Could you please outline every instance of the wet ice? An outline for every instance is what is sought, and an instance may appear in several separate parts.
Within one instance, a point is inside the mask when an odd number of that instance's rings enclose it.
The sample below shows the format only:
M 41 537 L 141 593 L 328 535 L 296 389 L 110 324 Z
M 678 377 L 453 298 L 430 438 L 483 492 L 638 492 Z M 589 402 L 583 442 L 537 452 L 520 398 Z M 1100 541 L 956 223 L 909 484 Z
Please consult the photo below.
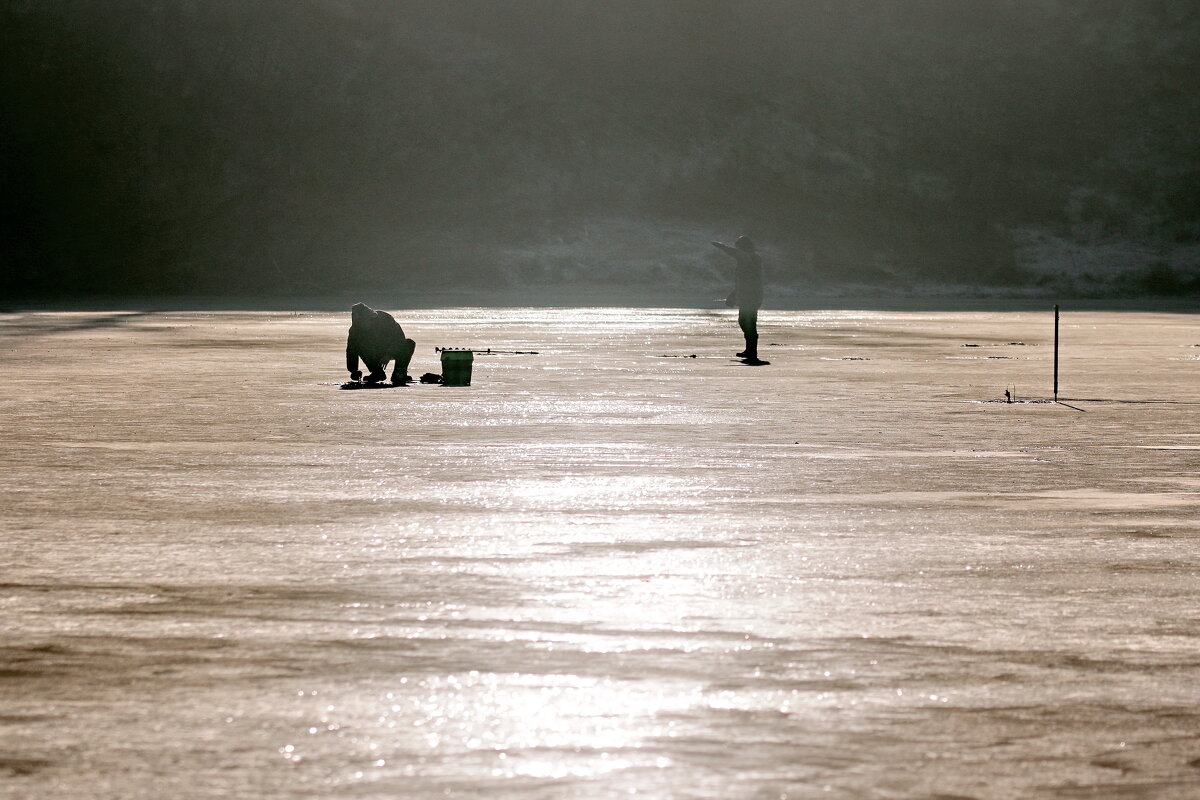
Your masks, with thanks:
M 1118 793 L 1186 797 L 1197 791 L 1197 512 L 1195 347 L 1200 328 L 1190 315 L 1087 312 L 1064 316 L 1064 394 L 1085 409 L 988 403 L 1013 385 L 1027 398 L 1049 395 L 1049 315 L 1026 313 L 763 312 L 760 326 L 772 366 L 748 370 L 731 358 L 738 333 L 729 313 L 634 309 L 429 309 L 400 316 L 418 348 L 412 371 L 435 370 L 434 345 L 540 352 L 476 357 L 473 387 L 412 386 L 389 392 L 339 392 L 345 315 L 313 313 L 11 314 L 0 318 L 5 373 L 1 533 L 0 789 L 22 797 L 423 796 L 603 797 L 634 789 L 649 797 L 1071 796 Z

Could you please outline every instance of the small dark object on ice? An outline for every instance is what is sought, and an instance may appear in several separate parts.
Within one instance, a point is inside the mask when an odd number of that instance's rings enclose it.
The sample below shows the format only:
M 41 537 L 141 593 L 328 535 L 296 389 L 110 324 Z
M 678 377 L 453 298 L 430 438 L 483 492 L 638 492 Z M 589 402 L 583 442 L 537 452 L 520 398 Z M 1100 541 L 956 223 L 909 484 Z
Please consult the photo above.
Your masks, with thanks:
M 425 373 L 419 378 L 421 384 L 442 384 L 442 376 L 434 373 Z
M 1013 399 L 1010 391 L 1006 389 L 1004 393 L 1007 403 L 1012 403 Z

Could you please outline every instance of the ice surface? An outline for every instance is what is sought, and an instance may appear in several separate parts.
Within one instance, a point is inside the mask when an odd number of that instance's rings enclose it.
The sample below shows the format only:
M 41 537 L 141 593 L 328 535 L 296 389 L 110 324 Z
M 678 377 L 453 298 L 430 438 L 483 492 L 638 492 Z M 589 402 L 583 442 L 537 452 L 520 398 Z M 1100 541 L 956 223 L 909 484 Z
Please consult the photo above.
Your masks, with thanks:
M 433 309 L 395 314 L 419 345 L 410 372 L 438 371 L 434 345 L 539 351 L 539 355 L 477 355 L 471 388 L 414 385 L 385 392 L 340 392 L 346 313 L 36 313 L 0 315 L 3 372 L 0 492 L 0 796 L 25 798 L 348 797 L 594 798 L 1195 797 L 1200 791 L 1200 525 L 1200 322 L 1188 314 L 1063 313 L 1062 394 L 1071 405 L 994 403 L 1008 387 L 1023 401 L 1051 394 L 1051 313 L 763 312 L 761 350 L 773 365 L 750 370 L 731 358 L 740 345 L 732 312 L 626 309 Z

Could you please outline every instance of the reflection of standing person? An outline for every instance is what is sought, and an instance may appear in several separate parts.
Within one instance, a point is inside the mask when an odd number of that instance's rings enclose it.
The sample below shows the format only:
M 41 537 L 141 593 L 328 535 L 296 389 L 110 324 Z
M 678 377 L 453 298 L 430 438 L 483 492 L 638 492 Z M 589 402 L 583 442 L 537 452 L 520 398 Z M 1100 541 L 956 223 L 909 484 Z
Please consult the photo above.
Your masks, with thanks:
M 762 261 L 749 237 L 743 235 L 738 238 L 732 247 L 716 241 L 711 243 L 734 258 L 737 262 L 734 290 L 726 300 L 726 304 L 731 307 L 735 306 L 739 308 L 738 322 L 745 338 L 745 350 L 735 355 L 750 361 L 758 361 L 757 346 L 758 342 L 757 321 L 757 314 L 763 299 L 763 284 Z

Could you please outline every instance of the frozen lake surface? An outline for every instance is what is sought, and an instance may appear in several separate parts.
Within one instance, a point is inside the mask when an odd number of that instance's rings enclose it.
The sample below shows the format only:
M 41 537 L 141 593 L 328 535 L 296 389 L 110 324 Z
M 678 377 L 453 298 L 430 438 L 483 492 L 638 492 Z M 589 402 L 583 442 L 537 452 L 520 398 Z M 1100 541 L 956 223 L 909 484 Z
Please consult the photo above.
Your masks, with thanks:
M 439 372 L 434 345 L 538 351 L 538 355 L 477 355 L 472 386 L 339 392 L 348 313 L 28 313 L 0 315 L 3 372 L 0 492 L 0 796 L 19 798 L 611 798 L 1193 798 L 1200 795 L 1200 320 L 1185 314 L 1065 313 L 1061 393 L 1071 405 L 994 403 L 1008 388 L 1031 400 L 1051 394 L 1051 313 L 764 312 L 761 327 L 765 367 L 745 367 L 729 357 L 740 344 L 731 312 L 629 309 L 432 309 L 395 314 L 419 345 L 411 372 Z

